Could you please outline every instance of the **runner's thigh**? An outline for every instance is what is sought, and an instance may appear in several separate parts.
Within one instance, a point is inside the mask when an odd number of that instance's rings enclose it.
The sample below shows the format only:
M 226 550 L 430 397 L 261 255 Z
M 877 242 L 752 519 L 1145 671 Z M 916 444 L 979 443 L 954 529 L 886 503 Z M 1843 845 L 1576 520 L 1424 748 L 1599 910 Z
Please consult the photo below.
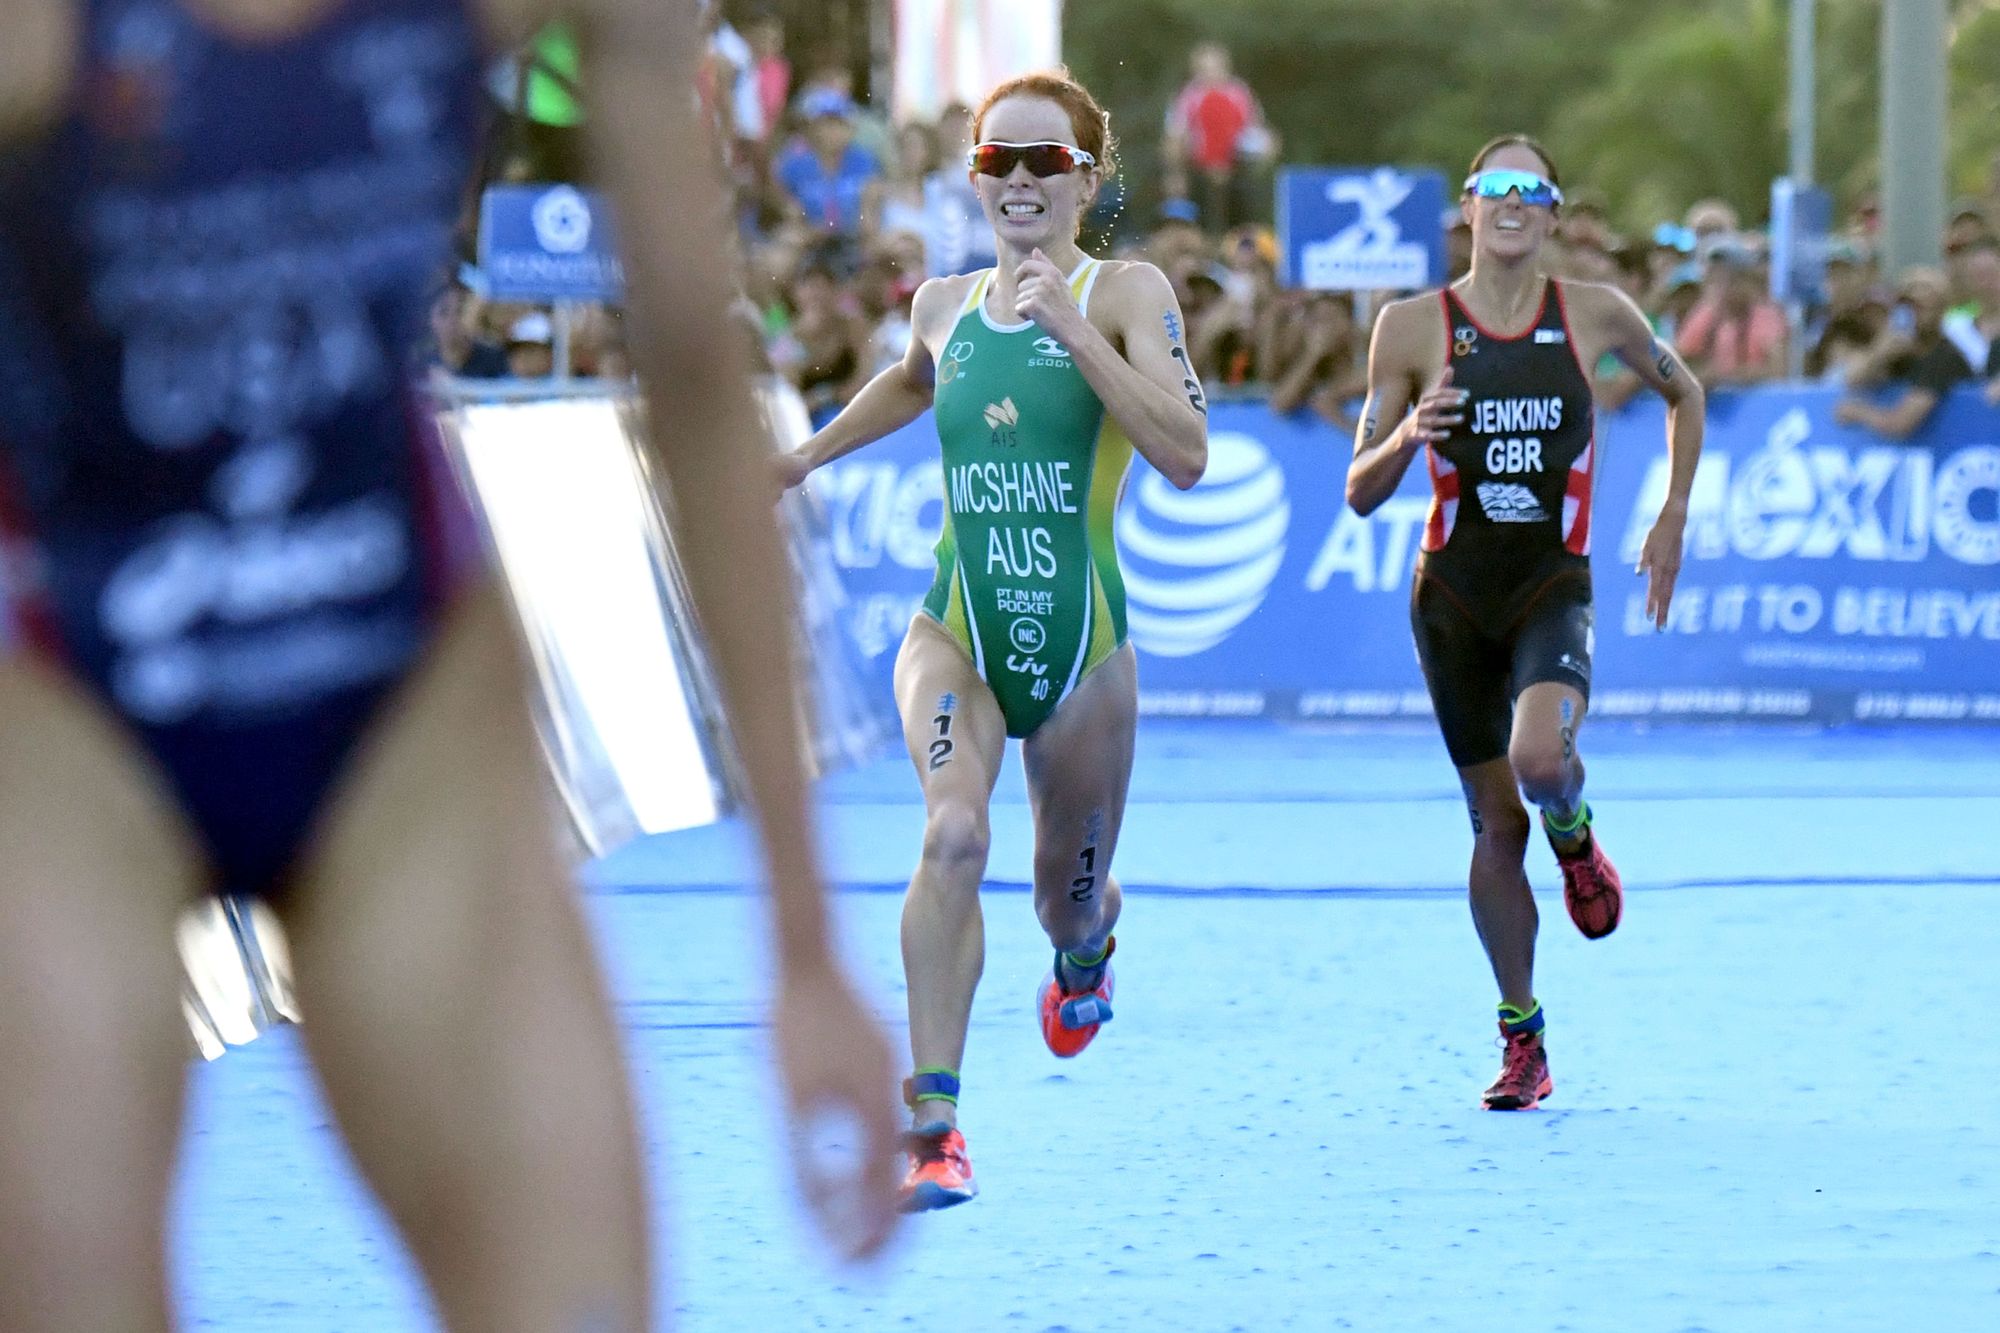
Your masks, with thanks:
M 1092 848 L 1093 875 L 1107 875 L 1122 823 L 1132 770 L 1136 727 L 1136 663 L 1129 643 L 1093 670 L 1024 744 L 1023 755 L 1036 831 L 1036 877 L 1038 894 L 1069 887 L 1084 848 Z
M 1006 725 L 996 699 L 967 656 L 949 634 L 924 615 L 914 620 L 895 667 L 895 690 L 907 749 L 930 808 L 948 800 L 971 801 L 984 808 L 995 786 L 1005 751 Z

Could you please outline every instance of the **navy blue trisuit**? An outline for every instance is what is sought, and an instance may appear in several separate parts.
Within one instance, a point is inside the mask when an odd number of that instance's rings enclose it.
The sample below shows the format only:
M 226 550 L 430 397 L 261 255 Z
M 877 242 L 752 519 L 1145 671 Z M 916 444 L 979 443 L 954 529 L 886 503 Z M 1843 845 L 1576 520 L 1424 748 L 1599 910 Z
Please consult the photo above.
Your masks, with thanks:
M 476 534 L 408 366 L 450 251 L 481 132 L 483 51 L 466 0 L 337 0 L 314 26 L 274 41 L 233 40 L 179 0 L 79 0 L 81 33 L 67 96 L 45 128 L 0 150 L 0 636 L 9 652 L 34 652 L 82 682 L 138 740 L 200 838 L 221 892 L 255 894 L 280 888 L 357 746 L 433 642 L 453 593 L 478 575 Z

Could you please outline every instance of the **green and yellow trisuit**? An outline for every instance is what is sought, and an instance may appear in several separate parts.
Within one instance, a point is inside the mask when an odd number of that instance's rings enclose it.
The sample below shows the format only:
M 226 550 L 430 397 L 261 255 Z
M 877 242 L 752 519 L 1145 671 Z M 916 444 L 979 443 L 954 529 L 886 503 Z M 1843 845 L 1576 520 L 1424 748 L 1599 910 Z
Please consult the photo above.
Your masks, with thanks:
M 1011 737 L 1032 733 L 1088 673 L 1122 646 L 1127 636 L 1124 589 L 1113 544 L 1113 518 L 1134 449 L 1063 346 L 1034 322 L 995 322 L 984 304 L 995 275 L 991 269 L 977 277 L 939 358 L 933 396 L 945 478 L 946 522 L 936 549 L 937 574 L 923 607 L 964 649 L 998 700 Z M 1072 294 L 1084 315 L 1103 261 L 1086 258 L 1070 278 Z

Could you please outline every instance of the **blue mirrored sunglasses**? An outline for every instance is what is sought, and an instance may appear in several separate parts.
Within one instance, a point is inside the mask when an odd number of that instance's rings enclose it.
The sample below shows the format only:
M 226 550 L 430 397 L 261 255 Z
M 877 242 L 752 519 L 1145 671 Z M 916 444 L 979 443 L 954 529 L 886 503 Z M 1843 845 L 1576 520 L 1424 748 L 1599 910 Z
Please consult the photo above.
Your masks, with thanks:
M 1497 169 L 1478 172 L 1468 177 L 1463 185 L 1466 192 L 1485 199 L 1504 199 L 1509 193 L 1517 193 L 1522 203 L 1529 206 L 1548 207 L 1560 204 L 1563 198 L 1561 190 L 1551 182 L 1530 171 Z

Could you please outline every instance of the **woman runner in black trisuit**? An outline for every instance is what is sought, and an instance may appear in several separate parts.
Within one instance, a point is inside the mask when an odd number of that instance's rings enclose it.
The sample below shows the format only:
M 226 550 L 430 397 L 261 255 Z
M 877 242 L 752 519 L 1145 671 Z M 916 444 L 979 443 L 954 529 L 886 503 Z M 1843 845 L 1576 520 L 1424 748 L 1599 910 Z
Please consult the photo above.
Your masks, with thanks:
M 1611 352 L 1667 400 L 1671 479 L 1666 504 L 1645 542 L 1637 569 L 1648 577 L 1647 615 L 1663 628 L 1680 562 L 1689 493 L 1703 436 L 1703 392 L 1672 349 L 1654 338 L 1643 313 L 1615 286 L 1549 279 L 1539 270 L 1542 247 L 1554 230 L 1561 196 L 1555 167 L 1539 144 L 1510 134 L 1488 143 L 1474 159 L 1461 204 L 1475 243 L 1471 273 L 1448 288 L 1393 303 L 1382 311 L 1371 345 L 1368 395 L 1347 482 L 1348 503 L 1365 516 L 1390 496 L 1419 451 L 1427 457 L 1434 492 L 1413 588 L 1412 628 L 1434 707 L 1469 803 L 1475 843 L 1469 880 L 1472 913 L 1500 990 L 1504 1068 L 1482 1099 L 1489 1109 L 1527 1109 L 1552 1092 L 1532 974 L 1537 913 L 1523 865 L 1531 825 L 1520 797 L 1534 805 L 1563 872 L 1565 904 L 1578 927 L 1591 939 L 1611 933 L 1623 912 L 1620 880 L 1592 831 L 1576 737 L 1587 709 L 1593 641 L 1589 553 L 1597 453 L 1588 368 Z

